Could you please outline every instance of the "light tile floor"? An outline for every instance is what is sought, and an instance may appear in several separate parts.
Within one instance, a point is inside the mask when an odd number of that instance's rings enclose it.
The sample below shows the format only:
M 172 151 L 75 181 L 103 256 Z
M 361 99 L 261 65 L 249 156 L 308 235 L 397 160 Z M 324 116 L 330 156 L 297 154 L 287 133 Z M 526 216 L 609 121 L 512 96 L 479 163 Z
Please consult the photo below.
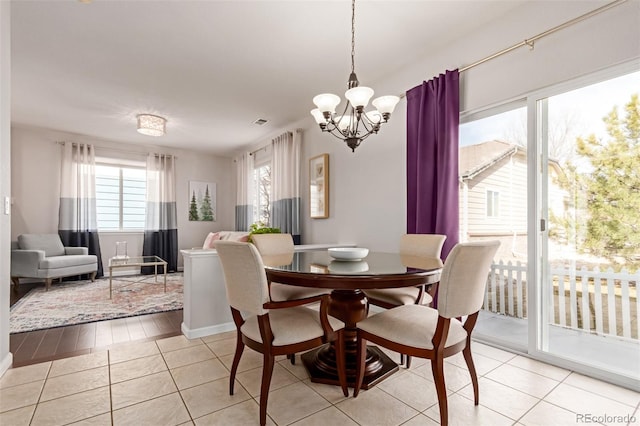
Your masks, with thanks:
M 102 352 L 12 369 L 0 379 L 0 426 L 34 425 L 253 425 L 258 423 L 258 401 L 261 372 L 261 356 L 247 348 L 240 364 L 234 396 L 228 394 L 229 371 L 235 346 L 235 332 L 191 340 L 179 336 L 153 342 L 124 344 Z M 640 394 L 517 355 L 474 342 L 473 353 L 480 379 L 480 406 L 473 406 L 473 391 L 462 355 L 448 358 L 445 367 L 451 425 L 571 425 L 601 422 L 608 424 L 640 424 Z M 279 360 L 274 371 L 268 405 L 268 425 L 401 425 L 414 426 L 439 424 L 439 413 L 430 364 L 415 357 L 411 369 L 403 369 L 370 390 L 361 392 L 358 398 L 345 398 L 337 387 L 311 383 L 301 362 L 293 366 L 284 358 Z M 399 361 L 397 354 L 387 352 L 394 360 Z

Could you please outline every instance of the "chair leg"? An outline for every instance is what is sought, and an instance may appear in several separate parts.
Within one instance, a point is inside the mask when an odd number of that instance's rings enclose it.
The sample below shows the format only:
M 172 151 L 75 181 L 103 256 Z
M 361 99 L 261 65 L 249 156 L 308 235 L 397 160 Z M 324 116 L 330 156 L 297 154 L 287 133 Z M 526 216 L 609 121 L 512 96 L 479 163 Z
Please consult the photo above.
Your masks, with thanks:
M 263 366 L 262 380 L 261 384 L 260 405 L 260 425 L 265 426 L 266 423 L 267 405 L 269 391 L 274 365 L 275 358 L 272 354 L 265 353 L 263 359 L 264 359 Z
M 47 292 L 50 288 L 52 283 L 52 278 L 49 278 L 45 279 L 45 288 Z
M 357 348 L 356 355 L 356 373 L 353 398 L 357 397 L 363 382 L 365 371 L 364 367 L 366 360 L 366 340 L 361 338 L 358 332 Z
M 348 397 L 348 391 L 346 373 L 346 362 L 345 347 L 343 337 L 343 329 L 338 334 L 337 339 L 334 343 L 335 345 L 336 357 L 336 361 L 338 373 L 339 382 L 342 389 L 345 397 Z
M 406 357 L 406 368 L 409 369 L 411 365 L 411 363 L 412 357 L 408 355 Z
M 240 333 L 238 333 L 235 352 L 230 375 L 229 394 L 232 395 L 234 394 L 234 390 L 235 378 L 237 371 L 238 366 L 245 346 L 242 340 Z
M 97 274 L 97 271 L 95 271 L 91 273 L 90 278 L 91 282 L 94 282 Z
M 479 402 L 479 389 L 477 375 L 474 363 L 472 357 L 471 350 L 469 342 L 463 351 L 463 355 L 471 377 L 474 393 L 474 405 L 478 406 Z
M 19 278 L 20 277 L 11 277 L 11 280 L 13 284 L 13 289 L 14 293 L 18 294 Z
M 437 357 L 431 360 L 432 371 L 436 388 L 438 399 L 440 415 L 440 422 L 441 426 L 448 426 L 448 410 L 446 390 L 444 374 L 444 358 Z

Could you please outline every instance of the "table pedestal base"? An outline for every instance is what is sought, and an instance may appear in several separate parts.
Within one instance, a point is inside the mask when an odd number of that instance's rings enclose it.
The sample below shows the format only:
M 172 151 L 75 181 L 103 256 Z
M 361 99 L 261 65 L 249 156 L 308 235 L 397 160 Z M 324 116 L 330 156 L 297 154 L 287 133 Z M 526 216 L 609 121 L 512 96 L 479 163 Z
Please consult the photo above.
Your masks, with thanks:
M 336 362 L 336 357 L 333 345 L 328 344 L 316 349 L 305 353 L 301 356 L 303 363 L 310 375 L 312 382 L 334 385 L 339 386 Z M 367 346 L 367 352 L 365 374 L 363 382 L 362 389 L 368 389 L 374 386 L 392 374 L 398 371 L 398 365 L 393 361 L 377 347 Z M 347 372 L 347 384 L 351 387 L 355 387 L 355 373 L 356 361 L 355 354 L 347 353 L 346 366 Z

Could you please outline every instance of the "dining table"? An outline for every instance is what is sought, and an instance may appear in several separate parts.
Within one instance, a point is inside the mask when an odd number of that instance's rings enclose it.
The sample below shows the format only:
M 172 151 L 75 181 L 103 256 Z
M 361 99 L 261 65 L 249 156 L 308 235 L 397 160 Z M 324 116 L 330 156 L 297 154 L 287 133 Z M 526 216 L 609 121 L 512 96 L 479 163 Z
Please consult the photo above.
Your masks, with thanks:
M 442 264 L 441 259 L 402 255 L 397 253 L 369 252 L 364 258 L 352 260 L 338 260 L 331 257 L 327 250 L 318 250 L 263 257 L 267 278 L 271 282 L 295 286 L 328 289 L 330 293 L 328 313 L 345 323 L 343 335 L 346 358 L 347 381 L 350 386 L 355 385 L 356 367 L 357 323 L 369 315 L 369 306 L 363 290 L 372 289 L 388 289 L 415 286 L 426 286 L 439 283 Z M 339 385 L 338 379 L 335 347 L 333 343 L 329 343 L 301 355 L 303 363 L 309 373 L 312 382 Z M 362 388 L 369 389 L 399 370 L 398 365 L 378 347 L 368 346 L 365 361 L 365 374 Z

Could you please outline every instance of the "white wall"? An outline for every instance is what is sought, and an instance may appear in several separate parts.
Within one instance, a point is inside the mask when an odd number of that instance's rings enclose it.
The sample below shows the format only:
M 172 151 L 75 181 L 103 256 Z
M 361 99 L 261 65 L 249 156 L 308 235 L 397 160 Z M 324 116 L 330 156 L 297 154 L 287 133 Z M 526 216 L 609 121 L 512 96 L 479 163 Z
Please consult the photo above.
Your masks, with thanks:
M 353 153 L 341 142 L 329 135 L 321 133 L 311 116 L 305 121 L 304 130 L 302 188 L 308 188 L 308 159 L 322 153 L 330 154 L 330 217 L 326 219 L 310 219 L 308 213 L 308 194 L 303 191 L 303 242 L 354 242 L 375 250 L 397 250 L 398 235 L 406 231 L 406 100 L 402 99 L 389 124 L 383 126 L 379 134 L 371 136 Z M 640 1 L 633 0 L 538 41 L 533 50 L 523 48 L 473 68 L 461 74 L 461 111 L 471 111 L 515 99 L 526 93 L 640 57 Z M 429 55 L 380 82 L 361 81 L 361 85 L 371 85 L 377 95 L 402 93 L 449 69 L 455 69 L 474 62 L 596 8 L 600 3 L 588 1 L 558 2 L 529 2 L 478 32 Z
M 98 154 L 111 150 L 120 157 L 127 156 L 144 161 L 145 156 L 137 153 L 160 152 L 176 155 L 176 188 L 179 249 L 186 249 L 201 246 L 208 232 L 220 230 L 233 230 L 235 210 L 235 169 L 231 159 L 193 151 L 126 145 L 104 140 L 98 140 L 86 136 L 14 124 L 12 128 L 11 170 L 13 195 L 11 238 L 15 240 L 21 233 L 57 233 L 58 219 L 61 147 L 55 141 L 64 141 L 95 144 Z M 188 184 L 190 180 L 217 182 L 217 222 L 188 222 Z M 108 258 L 115 254 L 115 241 L 128 241 L 128 255 L 142 254 L 142 233 L 100 233 L 103 265 L 108 265 Z M 180 255 L 178 265 L 184 264 Z
M 12 363 L 12 355 L 9 351 L 9 326 L 10 274 L 9 270 L 10 256 L 10 241 L 11 223 L 10 216 L 4 213 L 4 198 L 11 196 L 10 131 L 10 2 L 0 2 L 0 199 L 2 200 L 0 212 L 0 378 Z

